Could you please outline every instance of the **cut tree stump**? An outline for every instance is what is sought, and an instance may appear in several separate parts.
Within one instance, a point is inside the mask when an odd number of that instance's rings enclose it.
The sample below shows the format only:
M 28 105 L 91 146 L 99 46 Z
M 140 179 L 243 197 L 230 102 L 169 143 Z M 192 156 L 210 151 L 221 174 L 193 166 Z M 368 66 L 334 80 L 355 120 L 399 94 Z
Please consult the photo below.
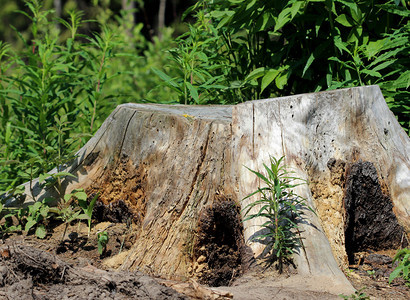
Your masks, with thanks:
M 196 278 L 213 286 L 227 285 L 250 264 L 250 253 L 256 257 L 262 253 L 264 245 L 250 242 L 249 238 L 258 233 L 262 219 L 248 221 L 241 225 L 240 210 L 257 196 L 240 201 L 259 186 L 259 181 L 246 167 L 263 172 L 263 163 L 269 163 L 269 156 L 279 157 L 284 156 L 286 165 L 310 183 L 298 187 L 294 192 L 304 197 L 315 210 L 316 215 L 306 210 L 306 218 L 300 226 L 303 246 L 295 257 L 297 271 L 308 276 L 329 277 L 330 284 L 323 287 L 323 291 L 349 294 L 353 289 L 341 270 L 347 268 L 354 252 L 383 247 L 397 247 L 407 240 L 410 229 L 410 140 L 389 110 L 378 86 L 369 86 L 248 102 L 234 106 L 199 106 L 131 104 L 120 105 L 107 119 L 92 139 L 79 151 L 77 159 L 68 170 L 79 178 L 64 181 L 67 191 L 77 188 L 84 188 L 90 196 L 100 193 L 96 217 L 113 221 L 132 222 L 138 233 L 135 243 L 121 266 L 123 270 L 149 270 L 168 279 Z M 40 199 L 52 191 L 41 191 L 36 185 L 33 192 Z M 27 196 L 26 203 L 32 200 Z

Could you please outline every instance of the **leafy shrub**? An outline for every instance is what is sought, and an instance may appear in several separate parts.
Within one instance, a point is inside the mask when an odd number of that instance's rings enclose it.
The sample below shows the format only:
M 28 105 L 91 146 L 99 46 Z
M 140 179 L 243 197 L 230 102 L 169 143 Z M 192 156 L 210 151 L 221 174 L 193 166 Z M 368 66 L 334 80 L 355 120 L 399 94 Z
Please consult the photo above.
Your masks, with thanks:
M 50 208 L 46 200 L 42 201 L 38 201 L 31 205 L 27 207 L 26 223 L 24 229 L 28 233 L 32 227 L 36 227 L 35 234 L 38 238 L 45 238 L 47 231 L 46 227 L 48 222 L 48 220 L 51 216 L 50 212 Z
M 313 211 L 306 203 L 305 199 L 295 194 L 291 189 L 303 183 L 296 184 L 295 181 L 302 180 L 298 178 L 290 176 L 293 172 L 287 171 L 286 166 L 282 165 L 283 157 L 278 160 L 272 156 L 270 159 L 270 166 L 264 165 L 266 176 L 256 171 L 249 169 L 253 173 L 264 183 L 265 187 L 260 187 L 255 191 L 243 199 L 244 200 L 258 193 L 261 198 L 248 204 L 243 210 L 245 214 L 245 221 L 261 217 L 265 218 L 267 221 L 260 226 L 266 230 L 267 233 L 254 236 L 252 240 L 262 241 L 266 241 L 268 246 L 272 247 L 272 259 L 278 262 L 278 268 L 280 273 L 282 273 L 284 263 L 291 261 L 291 257 L 295 249 L 302 246 L 298 232 L 298 223 L 302 218 L 304 208 Z M 255 213 L 251 213 L 255 209 L 259 210 Z
M 28 234 L 34 229 L 36 230 L 34 232 L 37 237 L 42 239 L 46 237 L 48 224 L 50 220 L 53 216 L 51 209 L 49 205 L 51 199 L 45 199 L 42 201 L 38 201 L 26 207 L 22 208 L 8 208 L 3 206 L 3 204 L 0 204 L 0 228 L 3 234 L 24 231 Z
M 179 94 L 180 102 L 193 103 L 235 103 L 249 100 L 363 85 L 379 84 L 389 106 L 396 115 L 404 129 L 408 131 L 410 127 L 410 111 L 409 98 L 410 74 L 408 69 L 410 53 L 410 12 L 405 1 L 349 0 L 298 0 L 274 1 L 234 0 L 236 1 L 199 1 L 186 12 L 196 12 L 196 25 L 190 28 L 190 32 L 179 39 L 179 47 L 170 52 L 174 68 L 179 69 L 180 75 L 172 77 L 156 72 L 165 82 Z M 204 28 L 199 34 L 196 28 Z
M 142 26 L 137 26 L 131 34 L 127 18 L 107 22 L 100 26 L 100 31 L 87 36 L 81 33 L 85 22 L 82 12 L 70 11 L 67 19 L 53 19 L 53 11 L 45 10 L 39 0 L 26 1 L 28 12 L 21 12 L 31 23 L 30 37 L 16 32 L 24 45 L 23 51 L 16 51 L 7 44 L 0 41 L 0 167 L 0 191 L 12 189 L 22 183 L 47 172 L 57 166 L 59 171 L 73 158 L 73 154 L 85 143 L 117 105 L 126 101 L 141 102 L 155 102 L 158 95 L 171 94 L 168 89 L 157 89 L 159 81 L 150 68 L 154 66 L 161 70 L 164 59 L 161 50 L 172 43 L 172 31 L 166 29 L 160 42 L 157 38 L 154 43 L 149 43 L 140 32 Z
M 193 25 L 189 25 L 189 31 L 178 37 L 176 42 L 177 47 L 169 50 L 170 68 L 176 73 L 174 78 L 155 68 L 153 70 L 164 82 L 166 86 L 173 90 L 177 94 L 179 103 L 184 104 L 223 104 L 227 101 L 221 97 L 221 92 L 219 91 L 228 89 L 226 78 L 228 65 L 226 65 L 226 59 L 214 50 L 219 41 L 219 37 L 217 31 L 209 21 L 202 10 L 196 14 L 197 22 Z

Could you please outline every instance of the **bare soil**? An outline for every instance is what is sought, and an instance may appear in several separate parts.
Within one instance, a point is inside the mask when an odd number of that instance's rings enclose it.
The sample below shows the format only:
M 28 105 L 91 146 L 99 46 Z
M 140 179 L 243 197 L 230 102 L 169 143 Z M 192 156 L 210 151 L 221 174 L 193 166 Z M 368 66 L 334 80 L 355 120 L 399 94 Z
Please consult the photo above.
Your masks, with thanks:
M 320 286 L 329 283 L 314 281 L 291 272 L 279 276 L 275 270 L 264 270 L 256 265 L 243 272 L 246 268 L 241 268 L 241 276 L 232 281 L 232 270 L 240 270 L 237 266 L 223 274 L 222 279 L 227 281 L 229 285 L 216 288 L 211 288 L 192 279 L 181 281 L 173 281 L 162 279 L 152 270 L 145 270 L 130 272 L 116 270 L 133 244 L 135 234 L 131 224 L 103 222 L 94 225 L 89 238 L 87 234 L 87 226 L 83 224 L 69 225 L 63 238 L 65 225 L 59 225 L 43 240 L 37 238 L 33 235 L 14 234 L 3 238 L 0 242 L 0 299 L 151 299 L 321 299 L 342 299 L 338 296 L 320 291 Z M 345 273 L 356 289 L 362 289 L 372 299 L 410 299 L 410 289 L 400 280 L 396 280 L 392 285 L 388 285 L 387 278 L 392 269 L 391 260 L 394 250 L 374 253 L 358 253 L 358 266 L 353 266 Z M 103 255 L 98 254 L 97 232 L 108 231 L 109 241 Z M 235 255 L 239 250 L 233 241 L 231 252 Z M 209 285 L 216 279 L 210 275 Z M 201 282 L 209 278 L 196 278 Z

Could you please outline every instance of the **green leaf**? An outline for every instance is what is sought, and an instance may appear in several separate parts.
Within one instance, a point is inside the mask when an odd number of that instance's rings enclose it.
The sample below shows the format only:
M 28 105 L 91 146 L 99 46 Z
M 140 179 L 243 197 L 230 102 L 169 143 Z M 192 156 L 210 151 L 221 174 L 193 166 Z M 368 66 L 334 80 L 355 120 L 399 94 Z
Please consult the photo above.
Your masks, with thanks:
M 246 167 L 247 169 L 256 175 L 260 178 L 267 183 L 271 182 L 262 174 L 256 171 L 252 170 L 247 167 Z
M 296 3 L 295 1 L 290 9 L 291 15 L 291 19 L 293 19 L 297 14 L 300 10 L 301 7 L 304 3 L 304 1 L 296 1 Z
M 284 26 L 291 21 L 292 17 L 291 16 L 291 8 L 289 7 L 287 7 L 280 12 L 276 21 L 274 29 L 274 32 L 276 32 Z
M 364 74 L 379 78 L 383 77 L 382 76 L 379 72 L 372 70 L 365 70 L 367 69 L 363 70 L 362 69 L 361 73 L 365 73 Z
M 304 68 L 302 73 L 302 77 L 303 77 L 310 66 L 313 62 L 315 58 L 315 54 L 313 51 L 309 57 Z
M 258 31 L 263 31 L 273 26 L 274 22 L 274 20 L 271 13 L 269 12 L 265 12 L 267 13 L 263 13 L 256 23 L 256 27 L 255 30 Z
M 261 67 L 254 70 L 246 76 L 245 81 L 246 82 L 248 82 L 257 79 L 261 77 L 265 74 L 265 68 L 263 67 Z
M 354 21 L 348 16 L 344 14 L 340 15 L 334 20 L 344 26 L 349 27 L 355 26 L 354 25 Z
M 177 89 L 177 91 L 181 91 L 179 89 L 179 85 L 176 83 L 175 83 L 173 79 L 163 72 L 155 68 L 151 68 L 153 72 L 163 80 L 170 86 Z
M 75 192 L 74 195 L 78 200 L 81 200 L 86 201 L 87 199 L 87 194 L 83 191 L 77 191 L 79 192 Z
M 93 209 L 94 209 L 95 204 L 98 198 L 100 193 L 98 192 L 93 198 L 92 200 L 91 200 L 86 212 L 89 217 L 91 218 Z
M 399 276 L 402 271 L 402 269 L 399 265 L 389 276 L 389 284 L 397 277 Z
M 397 60 L 396 59 L 392 60 L 386 61 L 376 66 L 371 70 L 373 71 L 377 71 L 382 70 L 390 66 L 396 62 Z
M 47 218 L 49 211 L 49 207 L 47 205 L 43 205 L 40 209 L 40 214 L 45 218 Z
M 275 81 L 276 85 L 279 89 L 283 89 L 287 83 L 288 77 L 288 72 L 282 72 L 280 75 L 275 78 Z
M 361 24 L 363 20 L 362 21 L 363 15 L 358 5 L 356 4 L 354 2 L 350 8 L 351 15 L 353 18 L 356 24 Z
M 194 99 L 195 103 L 199 104 L 199 98 L 197 88 L 193 86 L 193 85 L 188 82 L 186 82 L 186 84 L 190 92 L 191 97 Z
M 25 231 L 28 232 L 33 226 L 37 224 L 37 221 L 32 219 L 28 220 L 28 221 L 25 226 Z
M 40 224 L 42 225 L 37 226 L 35 233 L 36 236 L 41 239 L 45 238 L 45 237 L 47 233 L 47 232 L 44 225 Z
M 263 75 L 261 86 L 261 93 L 265 90 L 268 85 L 276 78 L 280 71 L 276 69 L 271 69 L 269 70 L 268 70 L 264 76 Z
M 78 214 L 80 215 L 76 216 L 76 219 L 83 220 L 89 220 L 90 218 L 90 216 L 86 214 Z
M 29 206 L 29 211 L 33 213 L 36 213 L 40 208 L 43 204 L 40 202 L 38 201 L 33 204 L 34 205 Z
M 398 6 L 390 4 L 385 4 L 383 5 L 378 5 L 379 7 L 388 12 L 394 14 L 404 17 L 410 17 L 410 10 L 403 7 Z

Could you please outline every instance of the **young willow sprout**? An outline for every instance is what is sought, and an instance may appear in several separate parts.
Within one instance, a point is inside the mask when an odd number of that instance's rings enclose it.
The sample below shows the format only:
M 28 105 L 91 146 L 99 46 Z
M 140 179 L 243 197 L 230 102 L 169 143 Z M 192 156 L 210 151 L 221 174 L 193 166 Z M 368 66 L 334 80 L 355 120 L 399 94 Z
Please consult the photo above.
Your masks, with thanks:
M 287 171 L 286 166 L 282 164 L 284 157 L 277 159 L 274 157 L 270 157 L 270 166 L 263 164 L 267 175 L 247 168 L 263 182 L 263 187 L 258 187 L 258 189 L 247 196 L 243 200 L 247 199 L 254 195 L 260 195 L 259 199 L 246 205 L 243 210 L 245 216 L 244 221 L 262 217 L 266 220 L 261 226 L 264 233 L 260 235 L 255 235 L 250 239 L 262 242 L 268 246 L 271 254 L 272 262 L 277 262 L 277 266 L 280 273 L 282 273 L 284 264 L 292 261 L 292 255 L 297 248 L 301 246 L 301 242 L 298 233 L 298 223 L 302 218 L 304 209 L 308 209 L 314 213 L 313 209 L 306 204 L 306 199 L 295 194 L 292 189 L 302 184 L 307 184 L 301 179 L 291 175 L 295 172 Z

